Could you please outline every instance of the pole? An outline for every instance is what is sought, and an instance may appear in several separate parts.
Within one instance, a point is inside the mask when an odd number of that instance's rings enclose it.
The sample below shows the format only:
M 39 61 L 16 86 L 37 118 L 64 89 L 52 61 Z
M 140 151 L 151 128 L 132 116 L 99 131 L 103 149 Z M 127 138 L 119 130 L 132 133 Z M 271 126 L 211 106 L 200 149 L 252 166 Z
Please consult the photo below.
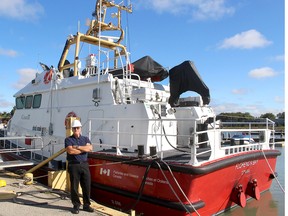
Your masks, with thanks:
M 66 152 L 66 148 L 64 148 L 62 149 L 50 157 L 40 163 L 26 172 L 27 173 L 31 173 L 33 172 L 47 163 L 57 157 L 65 152 Z

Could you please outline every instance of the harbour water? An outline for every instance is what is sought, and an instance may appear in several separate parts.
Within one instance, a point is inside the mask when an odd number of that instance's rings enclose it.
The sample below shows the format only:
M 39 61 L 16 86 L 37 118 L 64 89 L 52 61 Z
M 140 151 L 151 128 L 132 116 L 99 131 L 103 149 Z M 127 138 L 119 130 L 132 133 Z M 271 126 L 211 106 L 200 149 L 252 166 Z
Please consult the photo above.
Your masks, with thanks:
M 285 147 L 277 147 L 276 149 L 280 151 L 282 155 L 278 159 L 276 166 L 276 171 L 278 174 L 278 178 L 277 176 L 278 181 L 274 179 L 272 184 L 270 190 L 265 192 L 261 194 L 260 200 L 256 200 L 252 199 L 248 201 L 245 208 L 237 207 L 225 213 L 221 214 L 221 216 L 285 216 L 285 195 L 283 189 L 285 190 L 285 184 L 284 186 L 285 180 Z

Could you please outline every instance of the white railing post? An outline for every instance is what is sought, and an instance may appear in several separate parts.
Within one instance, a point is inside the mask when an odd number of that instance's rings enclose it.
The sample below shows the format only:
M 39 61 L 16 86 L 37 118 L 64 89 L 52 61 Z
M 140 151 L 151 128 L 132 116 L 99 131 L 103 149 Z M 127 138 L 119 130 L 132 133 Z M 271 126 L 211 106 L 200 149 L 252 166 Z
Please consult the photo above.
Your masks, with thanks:
M 117 155 L 122 155 L 121 151 L 120 150 L 120 120 L 117 120 L 117 126 L 116 130 L 117 128 L 116 134 L 117 132 L 116 141 L 116 151 Z

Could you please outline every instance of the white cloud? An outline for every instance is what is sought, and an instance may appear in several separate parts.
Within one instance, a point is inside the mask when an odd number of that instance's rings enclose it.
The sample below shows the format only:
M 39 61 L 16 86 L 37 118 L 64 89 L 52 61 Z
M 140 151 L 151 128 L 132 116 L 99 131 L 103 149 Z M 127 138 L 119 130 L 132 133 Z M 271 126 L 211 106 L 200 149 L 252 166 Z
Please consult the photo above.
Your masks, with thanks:
M 213 19 L 217 19 L 222 17 L 226 15 L 230 15 L 234 13 L 235 9 L 226 5 L 227 0 L 148 0 L 138 3 L 155 10 L 160 13 L 165 12 L 176 14 L 192 14 L 193 18 L 198 20 Z
M 238 95 L 243 95 L 249 92 L 249 90 L 247 89 L 241 88 L 243 89 L 234 89 L 233 88 L 232 93 Z
M 200 4 L 197 5 L 198 8 L 197 9 L 194 13 L 194 17 L 202 20 L 210 18 L 219 18 L 225 15 L 229 15 L 234 14 L 235 9 L 232 7 L 226 7 L 225 4 L 225 0 L 212 0 L 210 1 L 200 1 Z
M 284 98 L 283 98 L 279 96 L 275 96 L 274 99 L 275 102 L 278 103 L 283 103 L 284 105 Z
M 254 69 L 249 72 L 249 76 L 253 78 L 260 79 L 269 77 L 273 77 L 277 75 L 277 71 L 276 73 L 272 68 L 268 67 L 264 67 L 262 68 L 258 68 Z
M 9 49 L 11 50 L 7 50 L 0 48 L 0 57 L 1 55 L 4 56 L 14 57 L 18 55 L 17 51 L 13 50 Z
M 19 89 L 20 89 L 27 85 L 27 83 L 28 83 L 35 78 L 35 74 L 37 73 L 37 70 L 29 68 L 23 68 L 25 69 L 21 69 L 16 72 L 20 75 L 20 76 L 19 80 L 13 85 L 14 88 Z
M 1 0 L 0 7 L 0 16 L 8 17 L 16 19 L 25 20 L 33 20 L 38 18 L 38 16 L 44 12 L 44 9 L 41 4 L 37 3 L 38 2 L 32 3 L 28 3 L 27 0 Z
M 276 55 L 278 56 L 271 57 L 271 61 L 284 61 L 285 57 L 284 55 Z
M 0 98 L 0 108 L 1 108 L 5 109 L 10 108 L 14 106 L 14 103 L 10 102 L 3 98 Z
M 232 48 L 246 49 L 259 48 L 267 46 L 271 44 L 272 42 L 267 40 L 262 34 L 254 29 L 250 29 L 252 30 L 245 31 L 235 35 L 229 38 L 224 39 L 224 41 L 220 44 L 219 48 L 223 49 Z
M 268 113 L 272 113 L 275 115 L 284 111 L 284 110 L 279 109 L 270 107 L 266 107 L 260 104 L 254 104 L 228 103 L 220 103 L 222 104 L 211 105 L 213 108 L 216 114 L 225 113 L 240 112 L 244 113 L 247 112 L 251 115 L 255 117 L 259 117 L 263 114 Z

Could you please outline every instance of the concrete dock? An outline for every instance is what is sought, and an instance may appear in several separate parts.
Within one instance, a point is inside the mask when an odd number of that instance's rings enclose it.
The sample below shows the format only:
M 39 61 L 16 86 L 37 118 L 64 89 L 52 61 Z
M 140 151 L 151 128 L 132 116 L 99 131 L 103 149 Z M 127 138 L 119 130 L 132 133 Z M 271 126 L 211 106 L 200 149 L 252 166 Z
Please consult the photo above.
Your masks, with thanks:
M 29 185 L 24 184 L 24 180 L 17 175 L 13 173 L 4 170 L 0 170 L 0 216 L 40 216 L 49 216 L 54 215 L 69 216 L 74 215 L 71 213 L 72 205 L 69 193 L 61 190 L 55 190 L 36 182 L 32 182 L 34 183 Z M 98 215 L 101 216 L 123 216 L 134 215 L 132 214 L 126 214 L 107 207 L 101 205 L 94 202 L 90 205 L 96 210 L 92 213 L 86 212 L 80 209 L 80 213 L 77 215 L 86 216 Z

